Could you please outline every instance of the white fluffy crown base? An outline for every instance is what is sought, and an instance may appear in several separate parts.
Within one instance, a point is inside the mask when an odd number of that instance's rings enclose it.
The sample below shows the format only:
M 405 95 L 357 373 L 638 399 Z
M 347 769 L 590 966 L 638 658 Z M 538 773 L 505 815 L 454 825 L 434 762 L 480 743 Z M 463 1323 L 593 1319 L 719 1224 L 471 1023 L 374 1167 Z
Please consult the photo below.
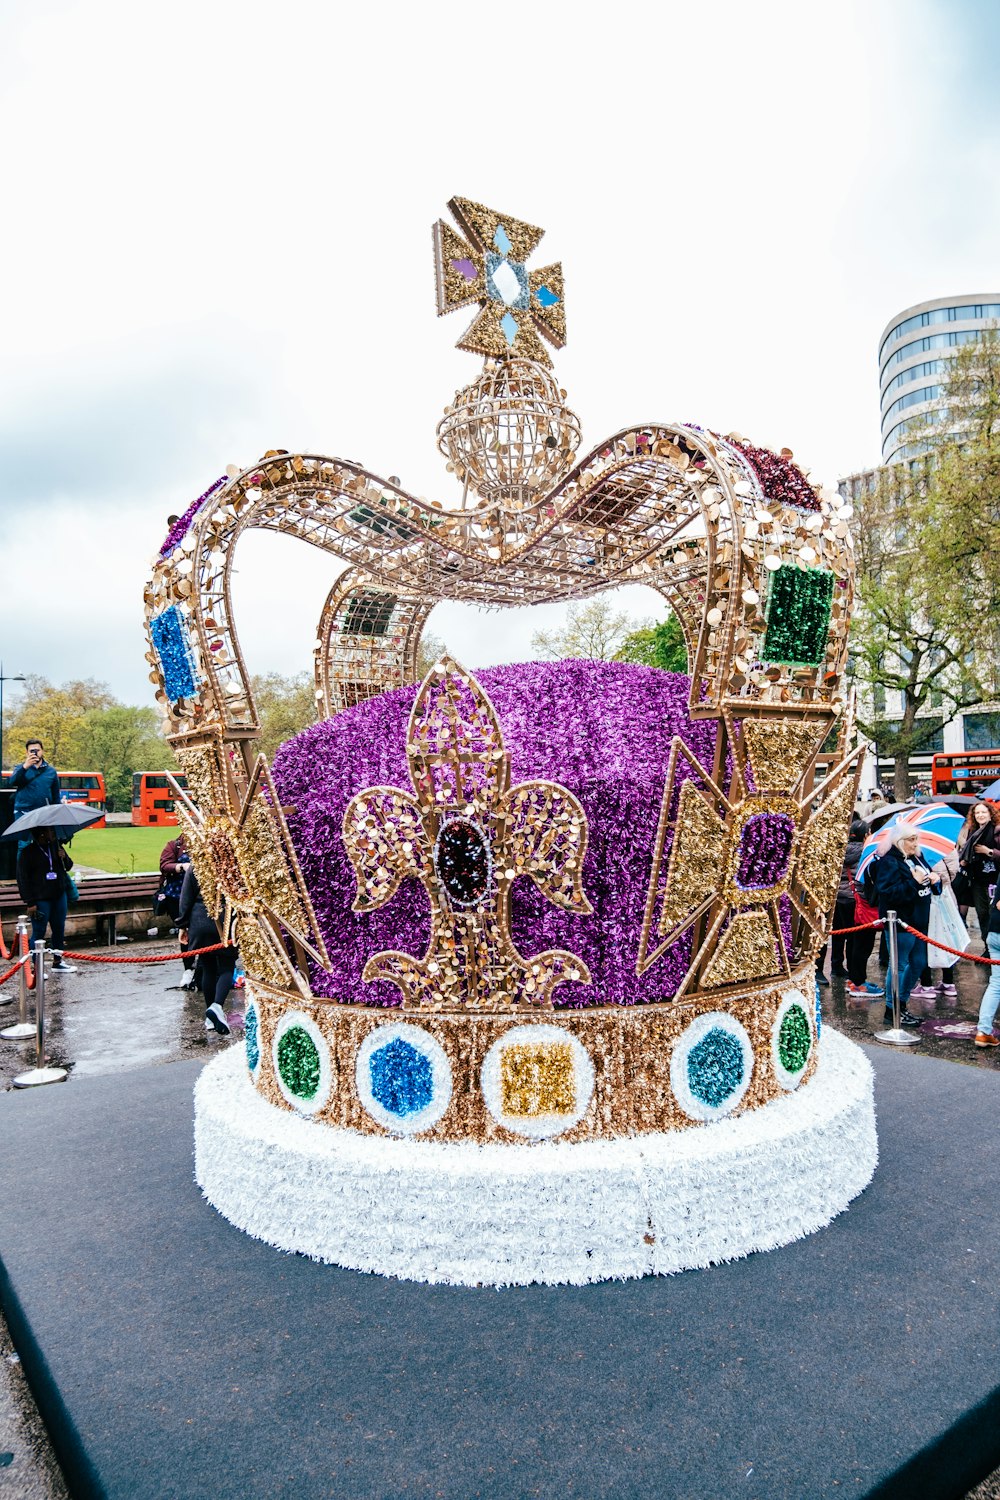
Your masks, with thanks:
M 762 1108 L 690 1130 L 603 1142 L 487 1145 L 381 1138 L 330 1128 L 271 1106 L 257 1093 L 248 1075 L 242 1048 L 234 1046 L 206 1066 L 195 1088 L 195 1176 L 207 1199 L 235 1226 L 277 1248 L 350 1268 L 419 1281 L 494 1286 L 534 1283 L 584 1283 L 703 1267 L 783 1245 L 824 1227 L 868 1185 L 878 1161 L 871 1065 L 858 1047 L 828 1029 L 821 1038 L 818 1069 L 807 1085 Z

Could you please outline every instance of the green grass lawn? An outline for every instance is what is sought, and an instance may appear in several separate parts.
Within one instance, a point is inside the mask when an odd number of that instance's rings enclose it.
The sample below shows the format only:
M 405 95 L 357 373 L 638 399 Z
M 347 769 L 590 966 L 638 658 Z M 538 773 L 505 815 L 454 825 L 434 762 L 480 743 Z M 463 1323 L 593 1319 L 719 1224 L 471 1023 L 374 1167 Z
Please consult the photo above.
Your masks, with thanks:
M 75 863 L 95 867 L 108 872 L 126 874 L 158 871 L 160 853 L 165 844 L 179 831 L 175 828 L 111 826 L 102 829 L 85 829 L 75 835 L 70 846 L 70 853 Z

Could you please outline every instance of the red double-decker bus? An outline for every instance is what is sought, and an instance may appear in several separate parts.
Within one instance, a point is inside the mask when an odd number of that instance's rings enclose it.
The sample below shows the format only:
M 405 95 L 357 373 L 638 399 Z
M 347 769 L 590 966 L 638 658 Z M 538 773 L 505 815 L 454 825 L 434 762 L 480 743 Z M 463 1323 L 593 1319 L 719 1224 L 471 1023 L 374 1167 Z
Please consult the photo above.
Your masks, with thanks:
M 933 794 L 946 796 L 966 793 L 975 794 L 981 791 L 1000 776 L 1000 747 L 977 751 L 960 751 L 934 754 L 932 758 L 931 778 Z
M 178 821 L 171 778 L 165 772 L 143 773 L 133 773 L 133 789 L 131 822 L 135 826 L 177 825 Z M 172 778 L 180 787 L 187 787 L 186 776 L 176 773 Z
M 61 801 L 65 803 L 82 803 L 95 808 L 99 808 L 103 813 L 106 809 L 106 792 L 103 774 L 99 772 L 58 771 Z M 104 828 L 107 820 L 103 817 L 89 826 L 94 829 Z

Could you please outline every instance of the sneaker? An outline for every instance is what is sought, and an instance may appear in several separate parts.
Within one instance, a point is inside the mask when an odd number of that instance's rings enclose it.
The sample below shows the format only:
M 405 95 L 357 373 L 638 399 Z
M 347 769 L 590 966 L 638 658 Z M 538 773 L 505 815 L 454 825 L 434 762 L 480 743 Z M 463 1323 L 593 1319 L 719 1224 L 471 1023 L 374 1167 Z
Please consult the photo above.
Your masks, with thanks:
M 73 973 L 77 972 L 76 967 L 68 964 L 60 957 L 51 965 L 52 971 L 62 973 Z
M 845 988 L 848 994 L 854 996 L 863 996 L 867 994 L 867 989 L 865 985 L 856 983 L 852 981 L 848 980 Z
M 231 1029 L 220 1004 L 214 1003 L 206 1009 L 205 1020 L 205 1026 L 208 1031 L 214 1029 L 219 1035 L 231 1035 Z
M 903 1009 L 900 1014 L 900 1027 L 905 1027 L 912 1028 L 920 1026 L 922 1022 L 921 1018 L 911 1014 L 908 1010 Z M 884 1020 L 886 1025 L 891 1028 L 893 1024 L 893 1013 L 891 1008 L 887 1008 L 884 1013 Z
M 943 994 L 947 997 L 953 997 L 957 996 L 957 987 L 953 984 L 943 984 Z
M 919 985 L 912 986 L 909 997 L 918 999 L 936 998 L 937 992 L 935 988 L 931 986 Z
M 822 987 L 829 987 L 830 981 L 822 971 L 816 971 L 816 982 Z
M 835 977 L 845 979 L 848 977 L 848 971 L 843 966 L 836 966 L 831 968 L 831 977 Z
M 974 1039 L 976 1047 L 985 1048 L 1000 1046 L 1000 1040 L 991 1033 L 987 1034 L 977 1032 Z
M 181 983 L 176 987 L 185 990 L 190 990 L 195 988 L 195 974 L 194 970 L 186 970 Z
M 884 994 L 884 985 L 866 981 L 864 985 L 864 989 L 869 995 L 876 996 L 880 996 Z

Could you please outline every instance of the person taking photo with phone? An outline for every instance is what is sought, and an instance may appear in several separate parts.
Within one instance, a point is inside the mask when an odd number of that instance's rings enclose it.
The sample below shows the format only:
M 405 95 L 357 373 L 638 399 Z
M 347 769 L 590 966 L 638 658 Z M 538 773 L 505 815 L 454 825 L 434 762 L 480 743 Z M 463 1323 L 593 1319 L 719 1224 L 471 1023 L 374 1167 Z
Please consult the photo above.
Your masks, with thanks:
M 15 790 L 13 813 L 15 818 L 39 808 L 60 803 L 60 786 L 57 771 L 44 759 L 44 747 L 39 739 L 29 739 L 26 743 L 26 757 L 22 764 L 16 767 L 11 774 L 9 783 Z

